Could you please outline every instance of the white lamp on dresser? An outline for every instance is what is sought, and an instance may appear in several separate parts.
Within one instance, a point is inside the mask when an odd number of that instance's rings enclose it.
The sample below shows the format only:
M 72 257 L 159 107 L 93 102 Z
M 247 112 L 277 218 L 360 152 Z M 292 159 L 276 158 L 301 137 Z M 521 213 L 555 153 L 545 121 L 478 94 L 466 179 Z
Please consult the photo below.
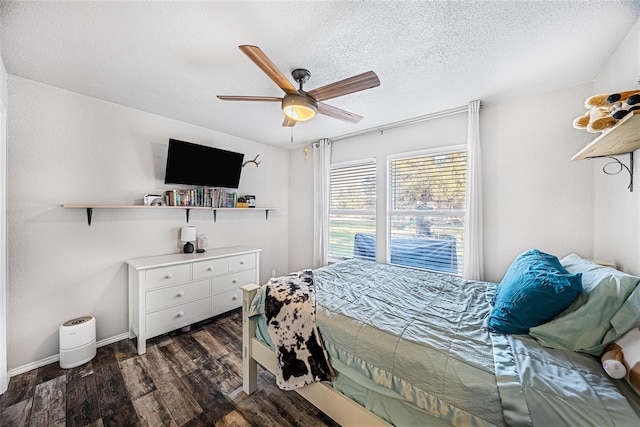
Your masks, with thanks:
M 181 230 L 181 236 L 180 241 L 186 242 L 183 248 L 184 253 L 192 253 L 194 250 L 194 246 L 191 242 L 196 241 L 196 228 L 193 226 L 183 226 Z

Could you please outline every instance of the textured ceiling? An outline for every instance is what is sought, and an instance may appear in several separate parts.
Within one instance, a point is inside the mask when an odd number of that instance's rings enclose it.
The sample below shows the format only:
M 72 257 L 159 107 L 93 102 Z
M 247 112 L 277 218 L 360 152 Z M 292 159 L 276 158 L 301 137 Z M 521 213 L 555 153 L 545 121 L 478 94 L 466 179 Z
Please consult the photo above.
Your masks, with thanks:
M 8 73 L 259 142 L 287 148 L 325 137 L 334 137 L 468 104 L 469 100 L 480 99 L 487 103 L 563 88 L 593 80 L 640 16 L 640 1 L 484 1 L 296 2 L 286 1 L 252 2 L 18 2 L 1 0 L 1 49 Z M 283 96 L 282 91 L 236 47 L 241 44 L 257 44 L 288 78 L 293 68 L 308 68 L 312 75 L 305 88 L 309 90 L 371 69 L 377 73 L 382 86 L 331 100 L 328 104 L 365 116 L 359 124 L 351 124 L 320 115 L 291 129 L 281 127 L 283 116 L 277 103 L 223 102 L 216 95 L 242 95 Z

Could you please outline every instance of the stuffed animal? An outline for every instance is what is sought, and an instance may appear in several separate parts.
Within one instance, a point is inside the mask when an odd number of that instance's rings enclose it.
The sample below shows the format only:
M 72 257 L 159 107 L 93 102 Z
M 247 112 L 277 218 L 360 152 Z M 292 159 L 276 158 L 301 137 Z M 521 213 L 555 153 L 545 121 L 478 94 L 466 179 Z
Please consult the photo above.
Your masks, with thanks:
M 628 100 L 632 96 L 634 100 L 640 95 L 640 91 L 635 90 L 637 91 L 626 91 L 609 95 L 606 100 L 609 103 L 613 103 L 624 100 Z M 628 104 L 632 105 L 638 102 L 631 102 L 633 103 Z
M 640 91 L 625 91 L 612 94 L 601 94 L 592 96 L 585 101 L 585 106 L 588 110 L 586 114 L 575 119 L 573 123 L 574 128 L 581 129 L 585 129 L 590 133 L 602 132 L 612 127 L 629 113 L 640 114 L 640 103 Z
M 640 95 L 640 90 L 635 90 L 633 91 L 625 91 L 617 93 L 611 94 L 601 94 L 595 95 L 589 98 L 585 102 L 585 108 L 599 107 L 606 106 L 620 101 L 625 102 L 630 96 Z
M 605 348 L 605 352 L 601 358 L 602 365 L 606 373 L 611 377 L 615 379 L 620 379 L 625 378 L 628 383 L 633 387 L 636 393 L 640 394 L 640 328 L 636 327 L 625 334 L 616 341 L 610 344 Z
M 586 114 L 575 119 L 573 123 L 574 128 L 581 129 L 586 129 L 587 131 L 592 133 L 601 132 L 609 128 L 614 126 L 617 121 L 611 114 L 611 110 L 604 107 L 592 107 Z
M 625 377 L 627 372 L 626 368 L 623 362 L 623 355 L 622 350 L 617 344 L 613 343 L 606 347 L 610 349 L 604 353 L 601 358 L 602 365 L 606 373 L 612 378 L 617 379 L 621 379 Z

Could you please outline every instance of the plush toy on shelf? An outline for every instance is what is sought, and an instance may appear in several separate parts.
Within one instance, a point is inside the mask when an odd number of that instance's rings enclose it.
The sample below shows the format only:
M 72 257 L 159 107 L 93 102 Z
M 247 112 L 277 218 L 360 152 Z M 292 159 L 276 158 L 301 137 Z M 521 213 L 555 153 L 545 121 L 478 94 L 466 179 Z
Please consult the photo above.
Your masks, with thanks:
M 605 372 L 612 378 L 617 379 L 625 378 L 635 391 L 640 394 L 640 328 L 636 327 L 625 334 L 616 341 L 610 344 L 605 348 L 605 352 L 600 359 Z
M 587 108 L 604 106 L 612 104 L 620 101 L 625 102 L 630 97 L 636 95 L 640 95 L 640 90 L 635 90 L 633 91 L 625 91 L 612 94 L 603 94 L 595 95 L 589 98 L 585 101 L 585 105 Z
M 575 119 L 573 123 L 574 128 L 581 129 L 585 129 L 589 132 L 593 133 L 602 132 L 612 127 L 620 120 L 630 113 L 635 114 L 640 114 L 640 91 L 627 91 L 611 94 L 601 94 L 592 96 L 585 101 L 585 106 L 588 110 L 584 115 Z
M 594 133 L 603 131 L 614 126 L 617 121 L 616 119 L 612 117 L 609 109 L 602 107 L 592 107 L 586 114 L 575 119 L 573 123 L 574 128 L 579 129 L 585 129 L 589 132 Z

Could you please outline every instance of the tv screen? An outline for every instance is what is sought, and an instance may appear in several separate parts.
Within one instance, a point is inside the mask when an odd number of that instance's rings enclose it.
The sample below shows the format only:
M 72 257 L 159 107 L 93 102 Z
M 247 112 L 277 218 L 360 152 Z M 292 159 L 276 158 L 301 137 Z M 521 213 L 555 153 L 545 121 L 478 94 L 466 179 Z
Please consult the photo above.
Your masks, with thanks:
M 186 142 L 173 139 L 169 139 L 165 180 L 165 184 L 181 184 L 211 187 L 238 188 L 243 161 L 244 154 Z

